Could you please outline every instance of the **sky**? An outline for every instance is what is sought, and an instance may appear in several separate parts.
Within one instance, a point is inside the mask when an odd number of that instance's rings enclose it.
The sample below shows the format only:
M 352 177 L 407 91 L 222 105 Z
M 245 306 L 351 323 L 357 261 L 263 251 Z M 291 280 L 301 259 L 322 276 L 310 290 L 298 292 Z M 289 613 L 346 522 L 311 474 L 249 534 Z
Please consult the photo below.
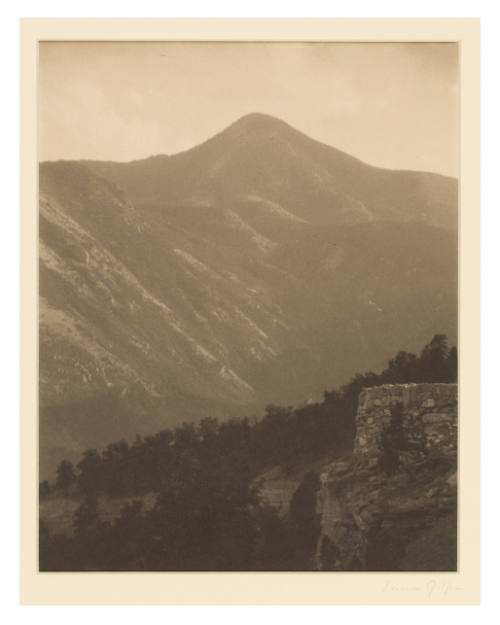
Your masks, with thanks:
M 258 111 L 280 118 L 311 137 L 340 149 L 370 164 L 391 169 L 415 169 L 458 177 L 459 115 L 458 45 L 451 43 L 304 43 L 41 42 L 39 52 L 39 160 L 84 159 L 128 161 L 147 157 L 154 154 L 171 154 L 186 150 L 206 140 L 245 114 Z

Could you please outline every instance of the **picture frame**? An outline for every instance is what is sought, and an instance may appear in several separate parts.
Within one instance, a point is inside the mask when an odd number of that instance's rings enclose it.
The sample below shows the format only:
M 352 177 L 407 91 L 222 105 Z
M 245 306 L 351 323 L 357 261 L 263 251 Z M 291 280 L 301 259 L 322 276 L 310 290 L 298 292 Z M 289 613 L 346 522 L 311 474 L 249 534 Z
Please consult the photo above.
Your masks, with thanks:
M 21 603 L 25 605 L 221 605 L 467 605 L 479 602 L 479 191 L 479 20 L 472 19 L 148 19 L 35 19 L 21 19 L 21 431 Z M 386 42 L 395 41 L 458 42 L 460 49 L 460 130 L 459 337 L 460 364 L 459 369 L 459 563 L 457 573 L 375 573 L 355 572 L 259 573 L 40 573 L 37 569 L 37 477 L 38 451 L 37 428 L 38 383 L 37 358 L 38 339 L 37 214 L 37 51 L 38 41 L 331 41 Z

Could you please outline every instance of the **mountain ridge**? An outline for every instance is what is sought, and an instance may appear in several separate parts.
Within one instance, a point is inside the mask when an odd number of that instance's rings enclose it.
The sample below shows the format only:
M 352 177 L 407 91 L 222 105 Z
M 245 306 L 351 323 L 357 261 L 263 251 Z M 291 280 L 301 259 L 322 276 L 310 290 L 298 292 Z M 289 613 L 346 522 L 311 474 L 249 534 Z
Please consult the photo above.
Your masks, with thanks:
M 369 163 L 344 151 L 339 149 L 324 141 L 310 137 L 306 132 L 296 129 L 289 123 L 275 116 L 266 113 L 258 112 L 251 112 L 240 117 L 220 131 L 217 132 L 206 139 L 188 148 L 178 151 L 170 152 L 161 152 L 142 157 L 124 161 L 109 159 L 93 159 L 89 158 L 73 159 L 51 159 L 40 162 L 45 163 L 70 162 L 78 161 L 84 163 L 126 164 L 139 163 L 156 159 L 167 159 L 191 152 L 190 151 L 210 142 L 220 135 L 239 125 L 261 120 L 272 122 L 276 122 L 301 135 L 309 140 L 341 154 L 345 155 L 369 168 L 381 171 L 390 172 L 416 172 L 434 177 L 443 178 L 452 181 L 458 181 L 457 177 L 429 170 L 417 170 L 409 168 L 395 168 L 385 167 Z
M 200 144 L 177 154 L 156 156 L 125 163 L 118 163 L 86 160 L 82 162 L 93 171 L 118 184 L 134 202 L 151 206 L 197 204 L 221 205 L 236 202 L 248 213 L 246 198 L 248 194 L 278 203 L 299 218 L 318 223 L 346 223 L 380 218 L 403 221 L 423 219 L 438 225 L 456 230 L 457 226 L 453 209 L 458 197 L 457 180 L 439 174 L 379 168 L 368 164 L 336 148 L 311 138 L 279 119 L 258 113 L 245 116 Z M 434 203 L 430 213 L 429 194 L 440 199 Z

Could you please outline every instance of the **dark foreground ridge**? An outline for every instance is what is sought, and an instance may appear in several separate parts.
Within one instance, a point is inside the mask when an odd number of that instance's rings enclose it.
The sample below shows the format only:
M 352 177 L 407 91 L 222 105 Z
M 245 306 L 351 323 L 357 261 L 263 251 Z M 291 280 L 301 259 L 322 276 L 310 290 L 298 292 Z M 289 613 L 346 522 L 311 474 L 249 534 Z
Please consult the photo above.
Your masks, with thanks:
M 123 441 L 108 445 L 103 451 L 88 449 L 75 469 L 67 459 L 59 464 L 57 482 L 40 484 L 40 571 L 170 571 L 439 570 L 456 570 L 456 383 L 456 348 L 448 349 L 445 336 L 437 336 L 417 355 L 400 352 L 382 373 L 358 375 L 342 388 L 326 393 L 323 402 L 296 408 L 269 405 L 263 419 L 204 420 L 138 439 L 131 445 Z

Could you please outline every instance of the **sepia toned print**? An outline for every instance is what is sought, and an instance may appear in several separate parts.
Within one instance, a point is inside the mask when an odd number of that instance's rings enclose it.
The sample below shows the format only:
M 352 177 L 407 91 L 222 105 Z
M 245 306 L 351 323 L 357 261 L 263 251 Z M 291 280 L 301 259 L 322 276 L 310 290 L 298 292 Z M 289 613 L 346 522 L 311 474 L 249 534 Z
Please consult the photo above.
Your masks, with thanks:
M 39 47 L 39 249 L 40 253 L 39 374 L 40 509 L 39 564 L 41 571 L 457 571 L 458 49 L 456 44 L 194 43 L 42 42 Z

